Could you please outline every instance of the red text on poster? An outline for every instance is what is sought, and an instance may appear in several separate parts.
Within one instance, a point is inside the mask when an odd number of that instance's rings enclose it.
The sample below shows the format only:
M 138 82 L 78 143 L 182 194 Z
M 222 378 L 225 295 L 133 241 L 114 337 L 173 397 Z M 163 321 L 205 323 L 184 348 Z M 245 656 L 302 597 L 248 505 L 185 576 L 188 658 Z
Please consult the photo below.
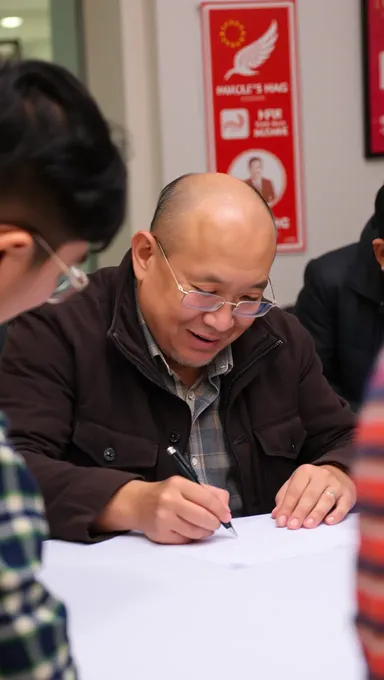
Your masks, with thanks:
M 202 2 L 202 31 L 205 97 L 206 103 L 208 157 L 208 170 L 228 173 L 245 181 L 260 192 L 273 210 L 278 228 L 278 251 L 301 251 L 305 248 L 300 132 L 299 94 L 298 85 L 296 18 L 294 0 L 275 2 L 265 0 L 258 2 Z

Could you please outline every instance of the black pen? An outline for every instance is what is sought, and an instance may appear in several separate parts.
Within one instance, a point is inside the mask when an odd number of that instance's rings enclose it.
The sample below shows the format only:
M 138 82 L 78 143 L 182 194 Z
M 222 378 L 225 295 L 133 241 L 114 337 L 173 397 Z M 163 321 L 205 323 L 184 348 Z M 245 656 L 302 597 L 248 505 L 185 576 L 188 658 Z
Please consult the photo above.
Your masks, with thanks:
M 190 465 L 188 461 L 177 448 L 171 446 L 167 448 L 167 453 L 171 456 L 178 466 L 180 471 L 182 475 L 191 481 L 200 484 L 200 482 L 196 473 Z M 229 530 L 236 536 L 238 535 L 231 522 L 221 522 L 222 526 Z

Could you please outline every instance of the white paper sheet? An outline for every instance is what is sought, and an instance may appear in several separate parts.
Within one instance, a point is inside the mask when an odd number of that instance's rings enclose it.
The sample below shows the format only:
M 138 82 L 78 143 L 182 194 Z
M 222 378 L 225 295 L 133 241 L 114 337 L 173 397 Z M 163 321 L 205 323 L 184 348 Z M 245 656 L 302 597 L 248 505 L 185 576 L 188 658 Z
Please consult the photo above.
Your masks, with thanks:
M 68 605 L 70 633 L 81 680 L 103 680 L 107 678 L 141 680 L 163 676 L 170 680 L 198 680 L 249 678 L 259 680 L 361 680 L 364 676 L 363 664 L 353 631 L 355 575 L 354 549 L 356 521 L 354 517 L 335 527 L 324 526 L 312 531 L 292 531 L 276 529 L 270 515 L 234 520 L 240 538 L 233 538 L 224 530 L 205 542 L 183 546 L 163 546 L 152 543 L 144 537 L 132 534 L 89 546 L 49 541 L 46 547 L 42 578 L 52 591 Z M 127 640 L 134 654 L 127 657 Z M 199 652 L 191 654 L 193 645 Z M 152 642 L 148 655 L 148 640 Z
M 217 564 L 233 569 L 239 569 L 259 564 L 298 557 L 304 555 L 310 555 L 327 552 L 346 546 L 353 547 L 356 543 L 356 516 L 351 516 L 342 523 L 335 526 L 322 525 L 313 530 L 303 529 L 298 530 L 278 529 L 269 515 L 232 520 L 238 535 L 237 539 L 229 532 L 222 528 L 212 537 L 204 541 L 183 546 L 179 546 L 171 549 L 184 556 Z

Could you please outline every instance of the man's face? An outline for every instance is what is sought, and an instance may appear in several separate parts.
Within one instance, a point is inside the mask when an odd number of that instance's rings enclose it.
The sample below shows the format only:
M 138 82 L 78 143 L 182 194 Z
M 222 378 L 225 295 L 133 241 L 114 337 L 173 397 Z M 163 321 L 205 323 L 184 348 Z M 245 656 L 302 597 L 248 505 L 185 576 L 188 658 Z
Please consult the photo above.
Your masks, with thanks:
M 250 168 L 251 178 L 255 181 L 257 181 L 261 179 L 262 173 L 262 166 L 260 161 L 259 160 L 255 160 L 250 164 Z
M 139 273 L 139 303 L 145 319 L 157 343 L 168 358 L 183 366 L 200 367 L 210 363 L 217 353 L 235 341 L 253 322 L 253 318 L 233 316 L 233 306 L 226 304 L 214 312 L 204 312 L 184 306 L 182 302 L 183 297 L 155 240 L 150 235 L 142 236 L 149 239 L 151 254 L 144 278 Z M 184 238 L 179 247 L 171 248 L 168 259 L 176 278 L 185 291 L 200 291 L 217 294 L 227 301 L 235 303 L 245 300 L 256 300 L 263 294 L 275 252 L 275 239 L 272 225 L 261 238 L 243 242 L 235 237 L 216 238 L 212 229 L 199 229 Z M 270 220 L 264 208 L 263 219 Z M 180 224 L 180 234 L 184 227 Z M 133 245 L 135 256 L 135 241 Z

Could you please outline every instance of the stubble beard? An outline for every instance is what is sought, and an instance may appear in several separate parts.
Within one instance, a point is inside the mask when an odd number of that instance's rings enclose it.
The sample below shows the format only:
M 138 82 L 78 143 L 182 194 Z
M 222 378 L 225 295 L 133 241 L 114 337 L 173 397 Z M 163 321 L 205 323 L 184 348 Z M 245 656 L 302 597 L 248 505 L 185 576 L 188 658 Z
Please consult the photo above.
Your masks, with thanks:
M 187 361 L 180 356 L 176 353 L 172 353 L 171 358 L 174 361 L 180 366 L 190 368 L 202 368 L 210 364 L 214 360 L 216 355 L 204 361 L 196 362 L 191 361 Z

